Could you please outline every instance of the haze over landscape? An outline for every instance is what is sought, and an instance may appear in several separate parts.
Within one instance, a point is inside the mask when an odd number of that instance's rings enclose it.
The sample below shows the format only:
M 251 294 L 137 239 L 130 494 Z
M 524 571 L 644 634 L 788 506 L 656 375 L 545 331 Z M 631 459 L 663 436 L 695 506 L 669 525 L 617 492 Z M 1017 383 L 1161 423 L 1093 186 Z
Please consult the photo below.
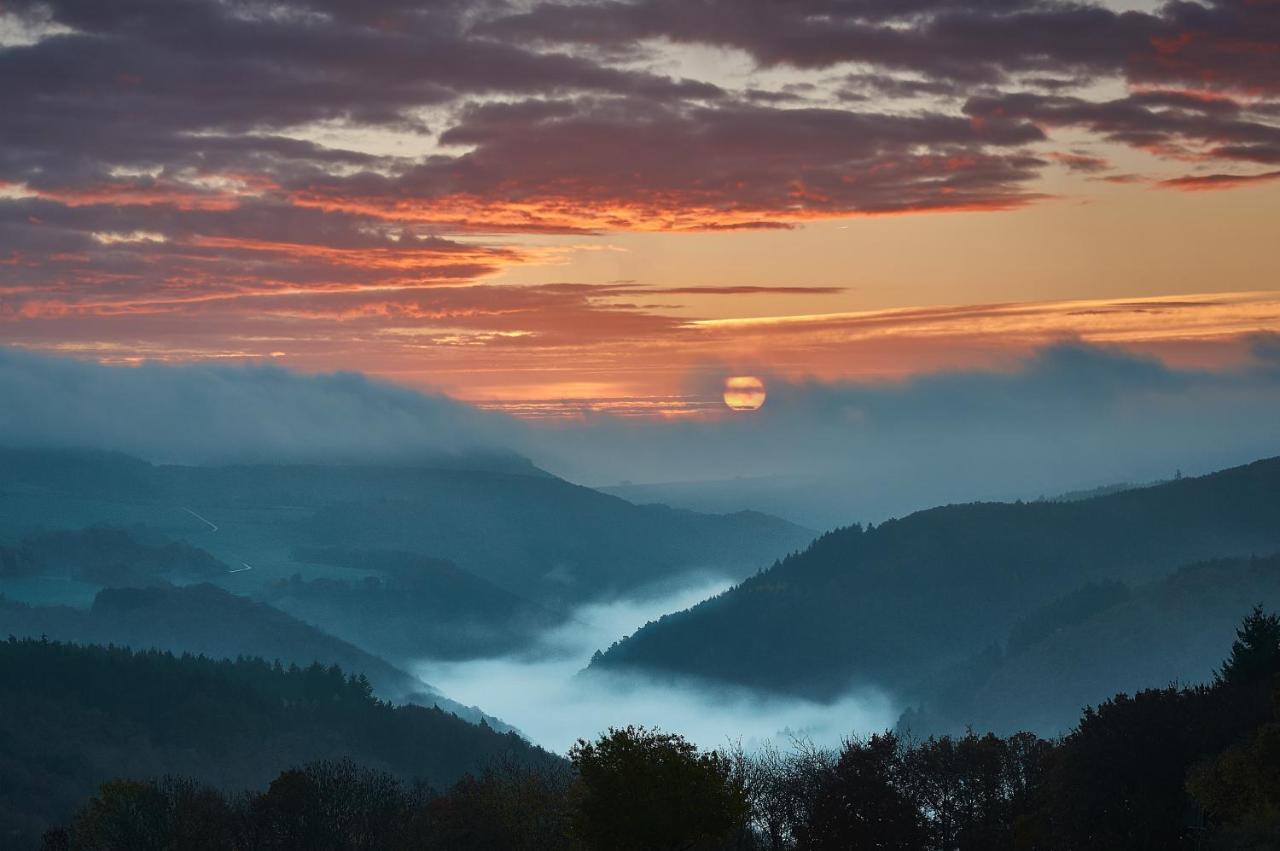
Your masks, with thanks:
M 1280 4 L 1272 0 L 940 0 L 4 0 L 0 9 L 0 637 L 0 847 L 38 849 L 1030 849 L 1280 849 L 1280 251 Z

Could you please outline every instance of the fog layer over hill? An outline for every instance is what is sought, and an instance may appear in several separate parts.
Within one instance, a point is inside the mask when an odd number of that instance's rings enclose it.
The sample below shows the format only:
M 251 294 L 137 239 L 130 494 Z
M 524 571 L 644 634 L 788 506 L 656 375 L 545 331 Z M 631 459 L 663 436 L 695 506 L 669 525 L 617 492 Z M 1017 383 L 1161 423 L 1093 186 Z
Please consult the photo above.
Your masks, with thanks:
M 1263 335 L 1247 363 L 1212 371 L 1175 368 L 1121 351 L 1074 343 L 1051 347 L 1001 370 L 935 373 L 898 381 L 798 381 L 765 374 L 769 397 L 761 411 L 696 421 L 629 421 L 603 415 L 533 426 L 438 395 L 424 394 L 354 374 L 305 375 L 278 368 L 210 365 L 111 367 L 8 350 L 0 352 L 0 395 L 11 403 L 0 409 L 0 445 L 84 446 L 125 451 L 153 461 L 184 463 L 414 461 L 537 472 L 517 455 L 572 481 L 602 486 L 625 482 L 662 485 L 617 490 L 625 498 L 716 511 L 759 509 L 817 529 L 880 519 L 955 500 L 1031 498 L 1122 481 L 1149 481 L 1210 471 L 1276 453 L 1275 423 L 1280 416 L 1280 345 Z M 725 370 L 709 369 L 690 377 L 690 392 L 713 397 Z

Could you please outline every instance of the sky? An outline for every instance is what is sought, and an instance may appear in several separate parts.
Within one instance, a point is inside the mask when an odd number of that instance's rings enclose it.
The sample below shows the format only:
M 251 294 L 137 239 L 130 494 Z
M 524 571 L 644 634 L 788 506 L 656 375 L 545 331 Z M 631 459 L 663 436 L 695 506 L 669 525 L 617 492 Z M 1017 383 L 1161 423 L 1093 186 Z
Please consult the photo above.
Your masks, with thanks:
M 308 374 L 349 370 L 537 420 L 597 411 L 672 418 L 717 416 L 718 382 L 733 374 L 767 375 L 774 384 L 835 387 L 967 369 L 1016 370 L 1045 348 L 1072 343 L 1107 347 L 1178 370 L 1242 370 L 1256 361 L 1259 335 L 1280 330 L 1280 1 L 1274 0 L 1097 3 L 1050 0 L 482 0 L 476 1 L 2 0 L 0 29 L 0 345 L 104 363 L 272 363 Z

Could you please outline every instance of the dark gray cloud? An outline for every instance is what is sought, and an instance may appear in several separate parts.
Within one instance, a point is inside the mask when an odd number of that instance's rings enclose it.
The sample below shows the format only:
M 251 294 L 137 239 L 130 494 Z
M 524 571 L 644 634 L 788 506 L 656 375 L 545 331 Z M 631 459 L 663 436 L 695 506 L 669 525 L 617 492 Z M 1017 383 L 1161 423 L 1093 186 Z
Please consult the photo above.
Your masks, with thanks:
M 1074 96 L 1025 93 L 973 97 L 965 103 L 964 112 L 980 122 L 1023 120 L 1045 127 L 1082 126 L 1107 140 L 1186 158 L 1204 157 L 1266 163 L 1280 158 L 1280 127 L 1256 114 L 1251 105 L 1227 97 L 1163 91 L 1139 92 L 1110 101 L 1093 101 Z
M 640 0 L 636 2 L 546 3 L 483 25 L 482 30 L 499 35 L 539 39 L 550 43 L 625 44 L 636 39 L 657 38 L 743 49 L 763 64 L 817 69 L 843 62 L 860 62 L 954 81 L 997 82 L 1016 72 L 1051 71 L 1115 72 L 1132 52 L 1145 50 L 1158 22 L 1155 17 L 1133 13 L 1121 14 L 1098 5 L 1030 0 L 987 2 L 932 0 L 897 3 L 855 0 L 804 0 L 782 3 L 765 0 Z
M 482 30 L 502 36 L 536 39 L 555 44 L 624 45 L 635 40 L 653 38 L 742 49 L 763 64 L 815 69 L 849 61 L 918 73 L 937 80 L 993 83 L 1024 73 L 1124 74 L 1138 82 L 1224 86 L 1250 91 L 1276 91 L 1280 78 L 1274 59 L 1274 46 L 1280 38 L 1280 14 L 1273 3 L 1256 0 L 1210 0 L 1206 2 L 1169 2 L 1153 12 L 1117 11 L 1098 4 L 1058 0 L 912 0 L 903 3 L 874 0 L 633 0 L 594 3 L 545 3 L 482 23 Z
M 398 197 L 433 198 L 459 196 L 486 199 L 495 204 L 534 204 L 550 222 L 580 220 L 590 225 L 627 227 L 668 220 L 673 227 L 703 227 L 744 215 L 751 221 L 829 214 L 1013 206 L 1034 197 L 1024 187 L 1043 163 L 1020 148 L 1044 137 L 1038 128 L 1026 121 L 992 121 L 980 127 L 965 117 L 928 112 L 906 116 L 817 108 L 779 108 L 741 103 L 706 106 L 593 99 L 589 101 L 525 101 L 472 108 L 443 136 L 444 142 L 474 146 L 472 151 L 456 158 L 433 160 L 392 178 L 366 174 L 314 183 L 307 190 L 319 199 L 353 199 L 390 208 Z M 593 210 L 615 210 L 615 220 L 594 218 Z

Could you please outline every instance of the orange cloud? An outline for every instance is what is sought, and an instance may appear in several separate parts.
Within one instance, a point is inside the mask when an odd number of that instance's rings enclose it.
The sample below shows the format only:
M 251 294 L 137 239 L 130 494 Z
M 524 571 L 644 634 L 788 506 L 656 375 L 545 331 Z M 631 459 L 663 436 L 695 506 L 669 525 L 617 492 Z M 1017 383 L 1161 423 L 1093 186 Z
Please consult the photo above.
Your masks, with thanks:
M 1160 181 L 1157 186 L 1184 191 L 1207 191 L 1229 189 L 1280 179 L 1280 170 L 1256 174 L 1214 174 L 1194 176 L 1186 176 Z
M 514 400 L 532 417 L 573 409 L 601 410 L 606 398 L 633 412 L 697 412 L 703 403 L 689 398 L 688 377 L 701 371 L 828 379 L 905 375 L 940 370 L 1011 363 L 1034 348 L 1070 339 L 1156 354 L 1172 363 L 1210 367 L 1247 359 L 1252 334 L 1280 331 L 1280 292 L 1267 292 L 952 306 L 717 319 L 688 319 L 617 300 L 620 295 L 644 289 L 633 285 L 548 285 L 544 286 L 463 286 L 396 291 L 256 292 L 249 298 L 161 305 L 70 305 L 50 299 L 26 308 L 25 322 L 11 326 L 12 342 L 35 348 L 83 347 L 78 351 L 118 360 L 131 357 L 200 358 L 201 351 L 275 357 L 301 370 L 355 368 L 397 381 L 498 404 Z M 572 406 L 539 402 L 567 396 L 580 397 Z

